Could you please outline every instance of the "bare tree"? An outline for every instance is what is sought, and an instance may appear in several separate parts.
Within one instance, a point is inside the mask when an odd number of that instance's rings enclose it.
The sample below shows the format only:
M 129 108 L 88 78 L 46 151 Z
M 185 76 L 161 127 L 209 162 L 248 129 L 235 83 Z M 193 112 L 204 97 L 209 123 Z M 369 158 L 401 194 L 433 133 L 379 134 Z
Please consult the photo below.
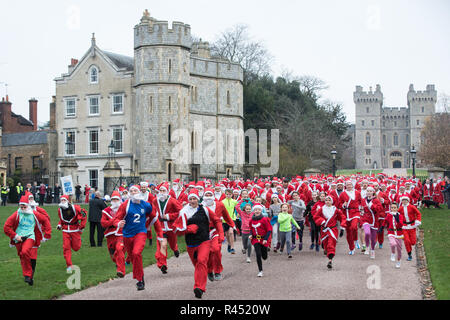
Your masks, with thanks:
M 422 130 L 421 135 L 423 139 L 418 154 L 419 160 L 420 160 L 427 165 L 441 167 L 445 169 L 450 168 L 450 141 L 448 134 L 450 131 L 450 113 L 437 113 L 426 120 L 424 128 Z
M 270 66 L 273 60 L 273 58 L 261 41 L 253 41 L 249 35 L 248 26 L 243 24 L 238 24 L 222 33 L 211 45 L 211 53 L 214 55 L 219 56 L 240 64 L 244 70 L 244 78 L 253 75 L 262 76 L 270 73 L 271 69 Z
M 315 99 L 321 98 L 320 97 L 320 91 L 328 89 L 329 87 L 324 81 L 318 78 L 313 76 L 306 75 L 300 77 L 296 79 L 300 84 L 300 88 L 302 92 Z
M 446 113 L 450 112 L 450 95 L 449 95 L 445 93 L 441 93 L 439 97 L 437 102 L 438 108 L 437 112 L 444 112 Z

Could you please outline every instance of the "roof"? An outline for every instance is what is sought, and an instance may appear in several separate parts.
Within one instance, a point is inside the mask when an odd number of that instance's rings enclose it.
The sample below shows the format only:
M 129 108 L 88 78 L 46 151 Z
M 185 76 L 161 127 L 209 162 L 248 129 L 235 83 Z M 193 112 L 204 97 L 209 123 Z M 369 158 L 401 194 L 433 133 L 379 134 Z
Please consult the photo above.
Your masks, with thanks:
M 123 55 L 118 54 L 105 51 L 102 51 L 119 69 L 124 68 L 128 71 L 133 71 L 134 69 L 134 58 Z
M 33 123 L 29 120 L 20 115 L 14 114 L 16 113 L 11 112 L 11 116 L 14 117 L 16 117 L 19 124 L 24 125 L 33 126 Z
M 11 146 L 30 145 L 47 144 L 47 137 L 48 131 L 34 131 L 30 132 L 18 133 L 2 134 L 2 146 L 5 147 Z

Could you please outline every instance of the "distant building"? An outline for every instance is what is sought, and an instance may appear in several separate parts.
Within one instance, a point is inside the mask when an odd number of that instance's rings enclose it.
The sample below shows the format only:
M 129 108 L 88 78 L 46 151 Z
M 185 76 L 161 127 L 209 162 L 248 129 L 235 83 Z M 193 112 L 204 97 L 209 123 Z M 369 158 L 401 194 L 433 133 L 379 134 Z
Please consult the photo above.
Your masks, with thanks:
M 12 133 L 24 132 L 37 131 L 37 100 L 32 97 L 29 101 L 29 118 L 27 119 L 20 115 L 16 114 L 12 111 L 12 104 L 9 100 L 8 94 L 5 96 L 0 103 L 0 126 L 2 129 L 3 134 Z
M 380 85 L 376 85 L 376 89 L 373 93 L 372 88 L 367 92 L 360 86 L 356 86 L 356 90 L 353 94 L 356 112 L 355 133 L 354 145 L 355 149 L 355 160 L 357 169 L 404 168 L 411 167 L 410 151 L 413 145 L 417 151 L 423 140 L 421 132 L 427 118 L 434 115 L 437 95 L 434 85 L 428 84 L 425 91 L 415 91 L 411 83 L 407 96 L 407 107 L 396 108 L 383 106 L 383 96 Z

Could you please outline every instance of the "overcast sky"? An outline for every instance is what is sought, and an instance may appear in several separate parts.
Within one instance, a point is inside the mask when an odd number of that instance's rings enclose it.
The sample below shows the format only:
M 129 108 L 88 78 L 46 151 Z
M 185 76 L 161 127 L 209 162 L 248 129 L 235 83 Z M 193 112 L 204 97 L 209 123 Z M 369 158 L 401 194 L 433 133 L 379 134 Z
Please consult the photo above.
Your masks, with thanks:
M 180 21 L 191 25 L 192 34 L 211 42 L 223 31 L 239 23 L 247 24 L 254 40 L 262 41 L 274 57 L 273 74 L 279 76 L 284 68 L 297 75 L 312 75 L 322 79 L 329 85 L 329 89 L 323 92 L 323 97 L 343 104 L 344 110 L 350 123 L 354 121 L 354 105 L 352 97 L 356 85 L 362 85 L 365 91 L 379 83 L 385 98 L 385 106 L 405 107 L 409 84 L 413 83 L 416 90 L 424 90 L 427 84 L 435 84 L 438 95 L 444 92 L 450 95 L 450 0 L 398 0 L 392 1 L 338 0 L 293 1 L 239 0 L 215 1 L 211 0 L 129 1 L 102 0 L 76 1 L 23 1 L 1 0 L 0 5 L 0 96 L 5 96 L 6 89 L 13 104 L 13 111 L 28 118 L 28 100 L 32 97 L 38 98 L 39 122 L 48 121 L 51 98 L 55 93 L 54 78 L 66 72 L 71 57 L 80 59 L 90 46 L 91 35 L 94 31 L 98 47 L 108 51 L 133 56 L 133 28 L 139 21 L 145 8 L 153 17 L 159 20 Z

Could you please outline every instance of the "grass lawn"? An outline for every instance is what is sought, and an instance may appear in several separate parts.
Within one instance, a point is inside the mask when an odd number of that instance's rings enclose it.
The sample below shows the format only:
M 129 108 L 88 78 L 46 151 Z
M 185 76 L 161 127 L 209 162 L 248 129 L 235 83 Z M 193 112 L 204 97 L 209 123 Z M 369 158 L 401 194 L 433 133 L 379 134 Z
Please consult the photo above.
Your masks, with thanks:
M 0 300 L 11 299 L 50 299 L 65 294 L 73 293 L 78 290 L 71 290 L 67 288 L 66 283 L 71 274 L 66 273 L 66 266 L 62 250 L 62 232 L 55 229 L 59 221 L 56 206 L 43 206 L 50 216 L 53 228 L 52 239 L 42 244 L 38 251 L 38 257 L 33 286 L 29 286 L 23 279 L 20 262 L 16 249 L 9 247 L 9 238 L 3 233 L 3 227 L 6 220 L 17 208 L 12 206 L 0 207 L 0 222 L 1 226 L 0 247 Z M 106 245 L 106 238 L 103 243 L 103 247 L 90 247 L 89 236 L 89 222 L 82 234 L 82 247 L 79 251 L 72 254 L 72 262 L 80 268 L 81 274 L 81 290 L 116 277 L 116 268 L 109 255 Z M 156 262 L 154 256 L 156 244 L 154 239 L 152 247 L 147 244 L 143 252 L 143 261 L 144 267 Z M 186 251 L 184 237 L 178 237 L 180 253 Z M 126 267 L 127 274 L 132 272 L 132 265 Z M 173 254 L 169 249 L 169 257 Z
M 450 300 L 450 274 L 449 270 L 450 264 L 450 210 L 446 209 L 422 209 L 422 227 L 424 231 L 424 245 L 428 268 L 430 273 L 431 279 L 436 295 L 439 300 Z
M 424 169 L 415 169 L 415 172 L 416 176 L 424 177 L 428 176 L 428 170 Z M 407 169 L 407 174 L 408 176 L 412 176 L 413 170 L 411 169 Z

